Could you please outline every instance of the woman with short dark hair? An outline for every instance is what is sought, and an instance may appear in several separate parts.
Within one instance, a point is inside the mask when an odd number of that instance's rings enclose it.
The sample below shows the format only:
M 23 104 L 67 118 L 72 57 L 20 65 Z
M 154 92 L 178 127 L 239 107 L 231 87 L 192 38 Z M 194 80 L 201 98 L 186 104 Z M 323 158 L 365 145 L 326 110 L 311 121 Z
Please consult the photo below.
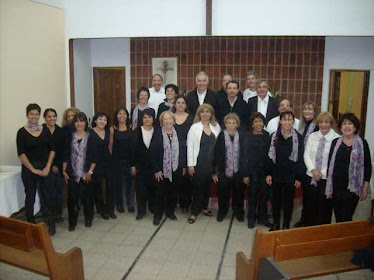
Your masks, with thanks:
M 345 113 L 341 115 L 338 123 L 338 127 L 342 135 L 334 140 L 331 145 L 329 157 L 329 163 L 326 187 L 325 193 L 327 198 L 332 199 L 335 217 L 337 222 L 351 221 L 359 200 L 365 200 L 368 192 L 368 187 L 371 177 L 372 169 L 370 152 L 368 144 L 366 140 L 361 138 L 358 134 L 360 127 L 360 120 L 352 113 Z
M 150 97 L 150 93 L 148 88 L 144 87 L 140 87 L 137 91 L 137 105 L 131 109 L 131 123 L 134 130 L 137 126 L 138 127 L 142 126 L 143 114 L 144 110 L 147 109 L 153 110 L 153 114 L 155 115 L 155 112 L 153 108 L 150 108 L 148 102 Z
M 17 137 L 17 152 L 22 164 L 22 171 L 21 175 L 25 190 L 25 201 L 26 217 L 28 222 L 35 223 L 34 212 L 35 195 L 39 184 L 43 193 L 49 194 L 47 188 L 48 188 L 50 172 L 55 154 L 55 146 L 48 129 L 39 125 L 39 122 L 41 109 L 38 104 L 33 103 L 28 105 L 26 109 L 27 124 L 18 130 Z M 56 197 L 52 196 L 46 199 L 45 203 L 48 210 L 47 215 L 47 223 L 49 227 L 50 236 L 55 234 L 55 221 L 54 221 Z
M 165 86 L 165 91 L 166 97 L 163 103 L 160 104 L 158 108 L 157 115 L 157 120 L 161 119 L 160 118 L 160 116 L 163 112 L 171 110 L 176 100 L 179 90 L 177 86 L 173 84 L 169 84 Z

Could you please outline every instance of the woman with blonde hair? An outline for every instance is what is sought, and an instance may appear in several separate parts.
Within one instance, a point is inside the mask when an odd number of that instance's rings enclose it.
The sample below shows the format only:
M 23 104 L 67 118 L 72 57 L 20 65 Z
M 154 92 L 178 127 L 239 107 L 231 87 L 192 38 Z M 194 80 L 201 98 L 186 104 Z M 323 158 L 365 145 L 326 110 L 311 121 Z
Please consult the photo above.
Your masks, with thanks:
M 212 216 L 212 212 L 208 210 L 209 196 L 209 187 L 212 180 L 211 175 L 215 142 L 221 130 L 216 120 L 213 107 L 208 104 L 203 104 L 198 107 L 195 117 L 194 123 L 189 130 L 187 138 L 187 156 L 188 174 L 192 177 L 193 193 L 193 199 L 191 207 L 191 212 L 188 220 L 190 224 L 194 223 L 197 215 L 201 212 L 203 214 L 207 216 Z
M 80 110 L 74 107 L 70 107 L 64 111 L 62 119 L 62 127 L 65 134 L 67 138 L 74 132 L 74 127 L 73 120 L 75 115 L 80 112 Z

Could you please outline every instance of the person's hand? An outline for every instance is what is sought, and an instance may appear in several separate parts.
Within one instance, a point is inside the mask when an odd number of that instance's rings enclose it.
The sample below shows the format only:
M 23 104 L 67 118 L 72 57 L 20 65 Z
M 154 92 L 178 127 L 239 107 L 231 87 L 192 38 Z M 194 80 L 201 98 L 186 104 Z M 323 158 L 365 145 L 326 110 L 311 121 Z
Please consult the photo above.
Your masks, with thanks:
M 315 181 L 319 181 L 323 176 L 323 174 L 319 171 L 315 169 L 313 169 L 312 172 L 313 178 Z
M 32 173 L 39 176 L 43 177 L 43 173 L 42 170 L 33 168 L 33 170 L 31 170 Z
M 159 182 L 162 180 L 163 180 L 163 175 L 161 171 L 160 171 L 154 174 L 154 176 L 156 181 Z
M 272 185 L 272 176 L 271 175 L 267 175 L 266 178 L 266 182 L 268 185 Z
M 250 183 L 250 178 L 249 177 L 245 177 L 243 178 L 243 182 L 245 185 L 249 185 Z
M 63 171 L 62 173 L 65 180 L 66 184 L 68 184 L 69 177 L 66 171 Z
M 187 169 L 185 168 L 183 168 L 182 171 L 182 176 L 183 176 L 187 173 Z
M 368 193 L 368 183 L 366 182 L 364 182 L 364 186 L 362 190 L 361 196 L 360 197 L 360 201 L 366 200 Z
M 44 177 L 48 176 L 48 175 L 50 171 L 50 166 L 47 165 L 42 171 L 42 176 Z
M 300 187 L 301 186 L 301 182 L 297 180 L 296 179 L 294 185 L 296 189 Z
M 131 167 L 131 172 L 132 176 L 136 176 L 136 168 L 135 167 Z
M 218 176 L 219 175 L 216 174 L 212 175 L 212 180 L 213 178 L 214 183 L 218 183 Z
M 59 171 L 58 167 L 56 166 L 54 166 L 53 165 L 52 170 L 54 173 L 58 173 Z
M 91 182 L 91 174 L 89 171 L 85 174 L 84 179 L 84 181 L 87 183 Z
M 193 176 L 195 174 L 195 170 L 194 166 L 190 166 L 189 168 L 188 166 L 188 172 L 190 176 Z

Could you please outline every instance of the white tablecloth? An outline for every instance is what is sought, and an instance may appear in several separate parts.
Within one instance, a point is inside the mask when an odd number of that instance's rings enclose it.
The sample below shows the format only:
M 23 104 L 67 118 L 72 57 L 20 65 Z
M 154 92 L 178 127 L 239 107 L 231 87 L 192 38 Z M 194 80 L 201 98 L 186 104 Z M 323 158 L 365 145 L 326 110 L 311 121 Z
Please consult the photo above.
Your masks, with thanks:
M 24 186 L 21 177 L 21 167 L 17 166 L 0 166 L 0 215 L 7 217 L 20 210 L 25 204 L 25 197 Z M 40 202 L 39 197 L 40 196 L 36 195 L 36 199 L 34 207 L 34 213 L 37 213 L 40 209 Z

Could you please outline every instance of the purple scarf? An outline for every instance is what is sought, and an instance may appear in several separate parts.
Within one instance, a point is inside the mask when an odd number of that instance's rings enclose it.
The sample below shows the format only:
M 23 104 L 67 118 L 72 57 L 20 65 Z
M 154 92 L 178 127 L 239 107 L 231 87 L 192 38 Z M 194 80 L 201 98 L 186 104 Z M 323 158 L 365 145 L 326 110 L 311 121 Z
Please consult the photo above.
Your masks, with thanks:
M 323 153 L 325 148 L 326 140 L 325 136 L 323 135 L 319 142 L 319 143 L 316 154 L 315 163 L 315 168 L 316 170 L 321 171 L 323 159 Z M 310 185 L 317 186 L 317 182 L 313 177 Z
M 292 128 L 291 133 L 290 135 L 286 136 L 285 135 L 282 128 L 281 129 L 281 133 L 285 140 L 286 138 L 286 140 L 290 137 L 292 137 L 293 146 L 292 147 L 292 151 L 289 157 L 290 160 L 294 162 L 297 162 L 298 160 L 298 145 L 299 145 L 297 132 L 296 132 L 294 128 Z M 273 161 L 274 165 L 276 162 L 276 151 L 274 143 L 275 140 L 277 135 L 277 132 L 276 132 L 272 134 L 271 143 L 268 154 L 269 158 Z
M 27 127 L 32 131 L 39 131 L 43 128 L 39 125 L 39 123 L 34 124 L 29 121 L 27 123 Z
M 225 130 L 224 129 L 224 134 L 226 153 L 226 164 L 225 175 L 230 178 L 233 177 L 233 174 L 238 172 L 239 168 L 239 154 L 240 150 L 239 139 L 239 135 L 238 131 L 235 132 L 234 137 L 234 141 L 231 140 L 229 133 Z
M 364 182 L 364 149 L 363 140 L 357 134 L 354 138 L 352 149 L 350 156 L 350 160 L 348 174 L 348 189 L 355 194 L 360 197 L 363 188 Z M 327 198 L 333 198 L 333 175 L 337 152 L 343 141 L 343 135 L 337 141 L 336 145 L 333 152 L 330 162 L 327 180 L 325 194 Z
M 313 122 L 311 122 L 305 135 L 304 140 L 304 146 L 305 148 L 308 139 L 311 133 L 313 133 L 314 130 L 316 126 L 317 125 Z M 302 135 L 305 129 L 305 126 L 303 132 L 300 132 Z
M 86 156 L 87 144 L 88 138 L 89 136 L 87 132 L 85 132 L 83 137 L 79 143 L 76 132 L 73 133 L 73 134 L 71 146 L 71 163 L 73 171 L 73 175 L 76 182 L 79 183 L 80 179 L 85 177 L 84 165 Z
M 134 109 L 132 116 L 132 125 L 137 126 L 138 118 L 139 110 L 142 111 L 146 109 L 150 108 L 147 103 L 146 107 L 145 107 L 141 109 L 139 105 L 139 103 Z
M 179 143 L 177 134 L 175 128 L 173 127 L 172 137 L 170 142 L 169 137 L 165 131 L 163 127 L 162 129 L 163 143 L 164 148 L 163 165 L 163 174 L 164 178 L 168 178 L 172 183 L 172 172 L 177 170 L 178 166 L 179 156 Z

